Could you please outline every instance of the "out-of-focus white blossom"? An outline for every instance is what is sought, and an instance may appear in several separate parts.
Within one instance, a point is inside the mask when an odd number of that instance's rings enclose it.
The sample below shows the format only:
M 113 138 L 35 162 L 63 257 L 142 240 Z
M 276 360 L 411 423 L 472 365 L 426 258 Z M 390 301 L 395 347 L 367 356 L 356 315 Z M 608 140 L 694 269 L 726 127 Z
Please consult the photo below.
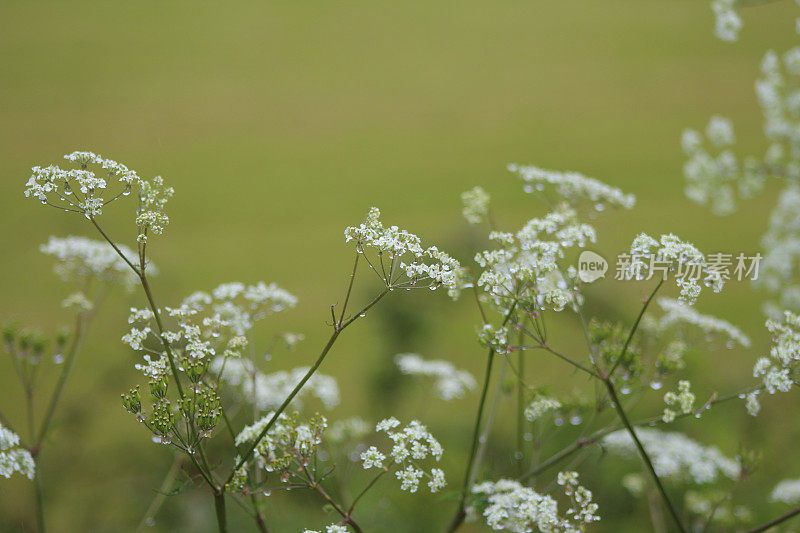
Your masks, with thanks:
M 96 279 L 107 282 L 119 283 L 129 288 L 133 286 L 138 280 L 137 276 L 125 262 L 108 243 L 89 239 L 84 237 L 70 236 L 63 238 L 51 236 L 46 244 L 41 245 L 40 250 L 45 254 L 53 257 L 57 260 L 54 269 L 57 275 L 66 281 L 72 281 L 82 284 L 91 279 Z M 127 247 L 119 245 L 119 250 L 134 264 L 138 264 L 138 256 Z M 147 275 L 155 274 L 158 270 L 151 264 L 147 264 Z
M 478 224 L 484 221 L 488 215 L 490 198 L 489 194 L 481 187 L 477 186 L 461 194 L 463 206 L 462 214 L 470 224 Z
M 561 402 L 554 398 L 543 396 L 537 396 L 526 408 L 524 412 L 525 418 L 530 421 L 534 421 L 538 419 L 546 413 L 560 409 L 562 406 Z
M 724 320 L 708 315 L 701 314 L 693 308 L 674 299 L 662 297 L 657 300 L 664 313 L 660 318 L 653 322 L 653 326 L 661 332 L 688 325 L 698 327 L 706 337 L 719 335 L 723 337 L 730 348 L 735 343 L 746 348 L 751 347 L 750 339 L 736 327 Z
M 620 189 L 608 185 L 596 179 L 587 177 L 577 172 L 564 172 L 544 169 L 532 166 L 520 166 L 512 163 L 507 168 L 512 172 L 518 174 L 525 184 L 524 189 L 529 193 L 544 191 L 546 187 L 552 186 L 560 197 L 572 205 L 576 205 L 586 202 L 591 202 L 596 210 L 601 211 L 608 207 L 620 207 L 631 209 L 635 204 L 635 195 L 623 193 Z
M 769 355 L 758 359 L 754 366 L 754 377 L 761 377 L 768 393 L 773 394 L 778 391 L 787 392 L 792 388 L 796 381 L 798 372 L 800 368 L 800 317 L 786 310 L 783 322 L 771 319 L 767 320 L 766 325 L 773 338 L 773 343 Z
M 211 364 L 211 373 L 218 373 L 222 369 L 221 379 L 234 387 L 238 388 L 244 400 L 254 405 L 261 411 L 275 409 L 281 405 L 284 400 L 307 373 L 309 367 L 298 367 L 288 371 L 279 371 L 269 374 L 265 374 L 254 368 L 250 360 L 241 358 L 224 360 L 218 356 Z M 321 373 L 315 373 L 308 381 L 293 400 L 291 405 L 296 409 L 300 409 L 304 399 L 314 397 L 321 401 L 326 408 L 331 409 L 340 403 L 339 386 L 335 378 Z
M 762 245 L 764 252 L 759 271 L 759 277 L 753 282 L 756 286 L 764 288 L 770 294 L 778 299 L 769 306 L 777 310 L 787 309 L 800 312 L 800 246 L 800 187 L 792 182 L 781 191 L 777 203 L 770 216 L 768 230 L 762 238 Z M 767 313 L 773 318 L 780 318 L 780 311 Z
M 788 479 L 780 482 L 775 486 L 770 496 L 770 500 L 790 504 L 797 504 L 800 500 L 800 479 Z
M 430 377 L 434 378 L 434 387 L 437 395 L 442 399 L 447 401 L 463 397 L 466 392 L 475 388 L 476 382 L 472 375 L 466 371 L 456 369 L 452 363 L 442 360 L 426 360 L 416 354 L 399 354 L 395 357 L 395 361 L 402 374 Z
M 711 4 L 715 17 L 715 23 L 714 32 L 715 36 L 724 41 L 731 42 L 737 41 L 739 32 L 743 25 L 740 17 L 736 9 L 736 0 L 714 0 Z
M 714 446 L 704 447 L 682 433 L 666 432 L 648 428 L 639 428 L 635 431 L 649 457 L 658 476 L 700 484 L 713 482 L 721 477 L 735 479 L 741 474 L 738 462 L 725 456 Z M 626 430 L 620 430 L 605 437 L 602 442 L 604 447 L 614 453 L 635 458 L 638 453 L 632 438 Z
M 664 401 L 669 407 L 665 408 L 662 418 L 664 422 L 669 423 L 673 421 L 678 413 L 687 414 L 692 412 L 696 397 L 690 390 L 691 385 L 689 381 L 685 380 L 681 380 L 678 384 L 678 388 L 677 392 L 667 392 L 664 396 Z M 673 410 L 672 407 L 676 407 L 677 411 Z

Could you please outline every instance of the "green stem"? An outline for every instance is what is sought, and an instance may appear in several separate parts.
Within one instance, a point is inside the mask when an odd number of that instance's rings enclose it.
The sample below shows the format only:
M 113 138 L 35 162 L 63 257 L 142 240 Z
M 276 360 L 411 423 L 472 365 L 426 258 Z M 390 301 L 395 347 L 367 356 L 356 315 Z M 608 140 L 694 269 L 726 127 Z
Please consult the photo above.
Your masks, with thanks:
M 88 321 L 84 323 L 82 315 L 77 316 L 72 342 L 57 383 L 47 409 L 39 430 L 38 436 L 34 437 L 35 447 L 39 448 L 45 438 L 58 404 L 61 398 L 65 385 L 69 378 L 73 369 L 85 335 L 86 328 Z
M 626 354 L 633 337 L 638 328 L 639 324 L 652 300 L 657 292 L 665 281 L 663 277 L 649 296 L 645 301 L 632 327 L 621 352 L 618 358 L 613 365 L 607 375 L 610 378 Z
M 480 434 L 481 424 L 491 378 L 492 369 L 495 355 L 495 348 L 490 348 L 488 352 L 483 384 L 476 417 L 476 421 L 473 430 L 472 440 L 468 462 L 459 498 L 458 506 L 455 514 L 446 530 L 449 533 L 456 531 L 461 525 L 466 517 L 464 506 L 471 481 L 480 438 Z M 508 323 L 516 306 L 516 300 L 508 311 L 502 324 L 503 328 Z
M 682 533 L 686 533 L 686 529 L 683 525 L 678 513 L 659 478 L 649 457 L 637 435 L 624 410 L 619 399 L 614 386 L 609 377 L 603 380 L 614 407 L 625 428 L 633 440 L 635 445 L 661 496 L 677 527 Z
M 800 506 L 772 520 L 754 528 L 747 531 L 747 533 L 759 533 L 767 530 L 800 514 Z
M 225 485 L 231 482 L 235 474 L 250 458 L 258 445 L 267 434 L 278 418 L 320 366 L 338 338 L 342 331 L 360 317 L 388 293 L 388 289 L 385 289 L 371 302 L 349 320 L 345 321 L 340 327 L 335 327 L 333 332 L 327 343 L 323 348 L 315 362 L 274 413 L 260 433 L 237 462 L 226 481 Z

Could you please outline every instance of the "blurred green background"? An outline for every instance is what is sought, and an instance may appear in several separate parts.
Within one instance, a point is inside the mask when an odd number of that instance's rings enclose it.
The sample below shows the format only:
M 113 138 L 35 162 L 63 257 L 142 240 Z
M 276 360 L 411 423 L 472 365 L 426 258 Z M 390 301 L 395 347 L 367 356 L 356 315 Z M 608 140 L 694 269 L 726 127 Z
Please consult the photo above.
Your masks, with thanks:
M 342 297 L 353 255 L 342 239 L 343 227 L 360 221 L 370 205 L 380 206 L 385 218 L 467 258 L 480 236 L 461 219 L 459 193 L 479 183 L 491 193 L 499 225 L 512 229 L 541 211 L 504 167 L 509 161 L 584 172 L 638 195 L 637 209 L 598 219 L 600 252 L 617 253 L 639 232 L 674 232 L 708 250 L 756 252 L 776 190 L 771 188 L 732 217 L 718 218 L 684 200 L 679 137 L 684 126 L 703 127 L 712 113 L 733 117 L 742 154 L 764 152 L 753 85 L 764 50 L 791 47 L 796 6 L 787 1 L 746 9 L 741 42 L 731 46 L 712 37 L 713 16 L 707 1 L 698 0 L 330 2 L 289 2 L 0 2 L 0 255 L 0 316 L 51 331 L 70 320 L 58 304 L 71 289 L 56 279 L 38 247 L 49 235 L 92 234 L 86 221 L 24 199 L 22 191 L 32 165 L 55 163 L 72 149 L 92 150 L 125 163 L 145 177 L 161 173 L 177 192 L 168 209 L 172 223 L 149 251 L 162 272 L 153 285 L 162 306 L 225 281 L 275 281 L 299 297 L 298 308 L 262 325 L 263 340 L 283 328 L 308 335 L 296 353 L 275 355 L 271 369 L 309 364 L 327 335 L 328 306 Z M 172 459 L 120 406 L 118 395 L 140 379 L 132 367 L 135 358 L 120 342 L 128 306 L 141 304 L 139 293 L 112 295 L 92 330 L 41 463 L 51 531 L 130 531 L 137 525 Z M 448 404 L 431 402 L 429 393 L 392 372 L 392 357 L 403 350 L 451 360 L 479 376 L 485 358 L 472 333 L 479 319 L 469 298 L 450 305 L 442 295 L 412 293 L 396 297 L 343 337 L 321 371 L 339 378 L 344 400 L 329 418 L 360 414 L 371 421 L 390 414 L 421 417 L 446 444 L 446 467 L 452 487 L 459 484 L 478 395 Z M 800 458 L 792 454 L 798 434 L 796 396 L 769 400 L 761 418 L 750 419 L 739 402 L 718 408 L 699 426 L 693 420 L 676 423 L 677 428 L 734 456 L 740 443 L 763 449 L 769 459 L 740 496 L 764 520 L 783 509 L 763 502 L 775 479 L 800 476 Z M 754 337 L 754 349 L 713 352 L 691 361 L 689 370 L 701 399 L 715 390 L 729 392 L 749 385 L 751 364 L 769 343 L 759 308 L 762 297 L 740 282 L 720 295 L 704 294 L 698 309 L 730 319 Z M 372 531 L 439 531 L 455 506 L 449 497 L 401 496 L 387 483 L 383 494 L 364 506 L 362 523 Z M 602 531 L 648 530 L 645 507 L 619 488 L 619 476 L 638 467 L 635 463 L 601 461 L 593 454 L 582 467 L 588 485 L 600 494 Z M 204 489 L 169 498 L 152 531 L 211 531 L 211 499 Z M 630 322 L 649 286 L 606 280 L 588 289 L 589 310 Z M 274 531 L 298 531 L 332 522 L 312 493 L 274 499 L 269 508 Z M 0 531 L 33 531 L 30 482 L 0 481 Z M 546 359 L 530 363 L 530 382 L 568 388 L 583 384 L 565 368 Z M 0 359 L 0 407 L 20 421 L 22 396 L 7 357 Z M 489 450 L 501 471 L 512 436 L 513 404 L 510 396 L 501 401 L 499 426 Z M 106 225 L 121 242 L 134 236 L 128 212 L 120 206 L 108 212 Z M 555 318 L 564 351 L 581 349 L 571 317 Z M 250 527 L 231 504 L 233 531 Z M 356 294 L 366 300 L 374 287 L 366 276 Z

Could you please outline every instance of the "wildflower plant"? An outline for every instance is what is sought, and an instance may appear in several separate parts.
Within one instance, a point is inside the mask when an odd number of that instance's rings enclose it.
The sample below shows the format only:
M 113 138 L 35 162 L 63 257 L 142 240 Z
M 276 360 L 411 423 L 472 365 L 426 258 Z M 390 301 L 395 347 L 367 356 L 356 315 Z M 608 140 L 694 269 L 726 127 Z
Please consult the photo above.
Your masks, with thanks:
M 298 298 L 275 282 L 230 282 L 192 293 L 172 306 L 159 307 L 150 279 L 156 272 L 148 254 L 151 236 L 163 234 L 168 224 L 167 204 L 174 192 L 161 177 L 145 179 L 125 165 L 89 152 L 72 152 L 63 166 L 33 167 L 24 195 L 84 218 L 101 240 L 53 237 L 41 250 L 57 260 L 56 274 L 76 286 L 62 304 L 76 318 L 74 330 L 47 337 L 9 325 L 2 337 L 31 406 L 44 360 L 63 369 L 39 430 L 28 407 L 29 431 L 21 432 L 0 412 L 0 476 L 20 474 L 42 484 L 36 461 L 89 322 L 110 284 L 140 288 L 140 305 L 131 308 L 121 341 L 135 354 L 138 379 L 121 396 L 122 406 L 161 449 L 169 449 L 176 458 L 163 483 L 168 489 L 182 471 L 210 493 L 219 531 L 228 531 L 228 503 L 235 502 L 262 532 L 270 531 L 272 501 L 288 491 L 303 491 L 337 517 L 323 521 L 325 532 L 365 531 L 364 495 L 380 490 L 402 492 L 450 506 L 451 519 L 437 527 L 454 533 L 469 519 L 498 531 L 586 532 L 604 523 L 593 489 L 608 462 L 635 459 L 639 469 L 624 476 L 622 485 L 635 496 L 646 496 L 654 527 L 680 531 L 741 528 L 754 518 L 733 494 L 755 472 L 755 455 L 742 449 L 735 455 L 674 430 L 679 420 L 700 418 L 720 403 L 740 399 L 751 416 L 761 412 L 760 394 L 793 390 L 800 371 L 800 319 L 792 309 L 766 323 L 774 341 L 770 352 L 757 360 L 749 385 L 724 394 L 687 380 L 696 356 L 721 344 L 728 350 L 750 350 L 751 338 L 729 321 L 702 312 L 703 300 L 724 289 L 727 280 L 708 255 L 682 237 L 631 232 L 622 278 L 647 283 L 647 295 L 625 319 L 586 304 L 593 295 L 575 267 L 575 255 L 602 242 L 593 222 L 598 216 L 635 208 L 635 196 L 584 174 L 512 164 L 507 169 L 522 181 L 521 192 L 539 200 L 540 211 L 507 228 L 494 218 L 489 192 L 478 186 L 462 194 L 464 219 L 488 243 L 464 262 L 397 226 L 384 224 L 379 209 L 371 207 L 363 221 L 344 229 L 344 239 L 354 258 L 341 302 L 330 306 L 329 338 L 310 361 L 293 354 L 292 369 L 277 365 L 282 354 L 305 346 L 302 334 L 273 328 L 270 318 L 295 307 Z M 396 290 L 443 289 L 454 299 L 466 291 L 479 319 L 471 334 L 485 370 L 477 377 L 447 361 L 404 352 L 394 357 L 399 373 L 422 382 L 438 400 L 477 401 L 462 453 L 448 454 L 435 434 L 460 431 L 415 419 L 405 424 L 392 415 L 374 423 L 358 417 L 342 418 L 335 411 L 347 389 L 320 369 L 344 332 Z M 784 189 L 766 235 L 763 285 L 777 300 L 768 311 L 800 302 L 797 277 L 800 152 L 797 135 L 799 51 L 766 55 L 757 87 L 771 144 L 763 158 L 736 157 L 733 122 L 714 115 L 702 134 L 689 129 L 683 136 L 687 197 L 719 214 L 731 213 L 772 179 L 784 180 Z M 133 201 L 128 223 L 137 236 L 127 246 L 114 240 L 103 226 L 110 202 Z M 736 1 L 714 0 L 717 36 L 734 41 L 741 27 Z M 561 365 L 559 383 L 546 383 L 529 363 L 546 357 Z M 557 319 L 574 327 L 582 348 L 570 351 L 549 326 Z M 787 480 L 776 486 L 772 500 L 797 505 L 798 482 Z M 512 406 L 514 438 L 497 436 L 500 403 Z M 375 294 L 357 305 L 357 285 L 365 274 L 381 283 Z M 800 514 L 799 507 L 750 531 L 760 531 Z M 647 407 L 658 406 L 645 418 L 630 415 L 643 398 Z M 555 434 L 568 435 L 569 443 L 551 451 Z M 504 460 L 489 457 L 488 443 L 503 451 Z M 157 498 L 147 515 L 150 519 L 164 500 Z M 453 473 L 450 457 L 465 458 Z M 657 294 L 663 289 L 677 291 L 676 298 Z M 44 531 L 43 508 L 39 505 L 40 531 Z M 673 274 L 677 288 L 664 283 Z

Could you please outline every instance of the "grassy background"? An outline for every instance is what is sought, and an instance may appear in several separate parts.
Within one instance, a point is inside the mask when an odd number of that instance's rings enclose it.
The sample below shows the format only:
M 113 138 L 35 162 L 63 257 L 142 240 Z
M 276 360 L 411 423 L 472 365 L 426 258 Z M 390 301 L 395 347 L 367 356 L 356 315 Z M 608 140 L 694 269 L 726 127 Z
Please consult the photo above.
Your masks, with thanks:
M 57 303 L 71 290 L 53 277 L 37 246 L 50 235 L 91 234 L 85 222 L 21 197 L 29 166 L 54 162 L 73 149 L 90 149 L 123 162 L 146 176 L 162 174 L 178 191 L 170 206 L 171 226 L 150 250 L 162 273 L 153 287 L 164 304 L 227 280 L 276 281 L 300 297 L 298 308 L 264 327 L 263 338 L 283 327 L 307 334 L 298 352 L 275 358 L 275 369 L 309 363 L 324 337 L 327 307 L 341 297 L 352 256 L 342 242 L 342 228 L 360 220 L 370 205 L 381 206 L 386 219 L 463 253 L 476 238 L 460 219 L 459 193 L 479 183 L 491 192 L 501 225 L 512 229 L 539 211 L 504 168 L 509 161 L 583 171 L 638 195 L 637 209 L 599 219 L 600 250 L 617 252 L 638 232 L 674 232 L 708 250 L 755 251 L 775 195 L 772 188 L 733 217 L 717 218 L 683 200 L 679 135 L 685 126 L 702 127 L 714 112 L 734 118 L 742 153 L 762 153 L 760 118 L 752 87 L 766 47 L 786 50 L 796 39 L 791 30 L 796 9 L 789 1 L 746 10 L 742 42 L 732 46 L 713 39 L 709 3 L 698 0 L 626 0 L 547 2 L 304 2 L 223 3 L 0 2 L 0 228 L 0 318 L 14 317 L 49 331 L 69 320 Z M 58 416 L 59 425 L 41 461 L 51 531 L 128 531 L 138 522 L 171 460 L 119 407 L 118 394 L 136 381 L 132 355 L 119 343 L 127 307 L 141 303 L 136 294 L 114 294 L 94 328 Z M 484 358 L 471 333 L 478 318 L 469 300 L 448 306 L 439 295 L 401 295 L 343 339 L 323 370 L 340 378 L 344 401 L 331 418 L 361 413 L 374 419 L 392 413 L 415 415 L 424 407 L 425 419 L 447 444 L 451 485 L 458 481 L 477 397 L 428 407 L 424 390 L 411 388 L 390 373 L 392 354 L 407 350 L 449 359 L 479 374 Z M 757 294 L 741 283 L 720 296 L 703 296 L 699 309 L 731 319 L 754 337 L 754 351 L 712 353 L 691 362 L 697 391 L 730 391 L 748 383 L 752 361 L 767 344 Z M 799 413 L 789 399 L 772 401 L 757 423 L 745 416 L 741 405 L 722 407 L 701 427 L 682 421 L 679 428 L 734 455 L 739 442 L 760 446 L 770 457 L 794 444 L 799 429 L 788 421 Z M 365 504 L 364 522 L 386 531 L 437 531 L 451 511 L 453 501 L 431 506 L 424 497 L 397 497 Z M 643 508 L 620 491 L 616 476 L 627 471 L 606 461 L 585 467 L 602 497 L 603 531 L 639 531 Z M 209 531 L 210 498 L 202 490 L 168 500 L 154 531 Z M 276 531 L 295 531 L 328 523 L 316 499 L 304 493 L 275 501 L 271 520 Z M 648 287 L 604 281 L 592 287 L 593 308 L 630 321 Z M 31 531 L 30 483 L 0 482 L 0 531 Z M 781 508 L 759 504 L 775 476 L 800 476 L 800 460 L 787 453 L 767 463 L 743 496 L 764 519 Z M 7 359 L 0 359 L 0 406 L 19 421 L 21 395 Z M 122 208 L 109 212 L 107 226 L 121 240 L 133 234 Z M 532 382 L 543 383 L 564 374 L 564 367 L 537 360 Z M 493 452 L 501 463 L 512 409 L 509 397 Z M 558 317 L 565 349 L 579 349 L 569 318 Z M 247 527 L 234 509 L 235 530 Z M 369 297 L 368 282 L 358 296 Z

